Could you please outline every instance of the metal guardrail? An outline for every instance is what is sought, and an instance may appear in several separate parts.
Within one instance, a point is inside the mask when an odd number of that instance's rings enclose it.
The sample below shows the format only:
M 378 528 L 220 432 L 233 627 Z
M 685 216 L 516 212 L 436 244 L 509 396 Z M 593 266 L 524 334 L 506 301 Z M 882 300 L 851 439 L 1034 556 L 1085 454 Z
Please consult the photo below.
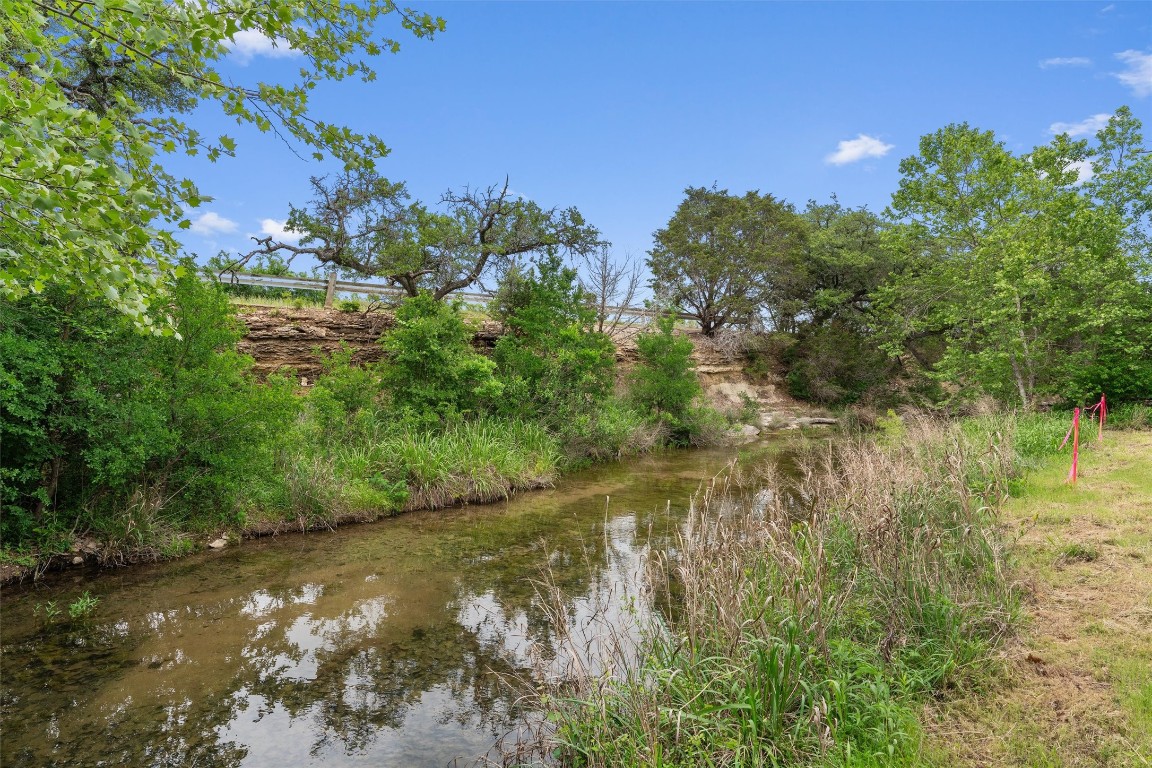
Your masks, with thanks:
M 390 285 L 338 279 L 334 273 L 327 279 L 320 279 L 253 274 L 238 272 L 226 272 L 219 275 L 205 274 L 204 279 L 227 284 L 289 289 L 319 291 L 325 292 L 325 307 L 331 307 L 336 293 L 350 293 L 403 298 L 407 293 Z M 619 313 L 625 316 L 650 319 L 661 314 L 646 308 L 607 306 L 603 310 L 611 316 Z M 462 291 L 449 294 L 451 298 L 473 303 L 485 303 L 491 300 L 495 294 Z M 681 313 L 680 319 L 693 319 L 688 315 Z

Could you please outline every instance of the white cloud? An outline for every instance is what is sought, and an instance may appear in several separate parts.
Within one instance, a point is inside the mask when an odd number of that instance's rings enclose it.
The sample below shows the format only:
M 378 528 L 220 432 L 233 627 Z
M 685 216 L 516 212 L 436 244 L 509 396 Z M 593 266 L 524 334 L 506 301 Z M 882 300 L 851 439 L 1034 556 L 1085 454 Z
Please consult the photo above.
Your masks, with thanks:
M 1086 119 L 1076 123 L 1057 122 L 1052 124 L 1049 130 L 1053 135 L 1065 133 L 1073 137 L 1081 135 L 1094 134 L 1106 126 L 1112 115 L 1102 113 L 1093 115 Z
M 1077 184 L 1082 184 L 1093 178 L 1094 174 L 1091 163 L 1092 162 L 1085 160 L 1070 163 L 1066 170 L 1076 170 L 1078 177 Z
M 286 228 L 286 222 L 277 220 L 270 218 L 261 219 L 261 234 L 272 237 L 276 241 L 291 243 L 296 243 L 301 239 L 302 234 Z
M 1040 62 L 1040 67 L 1044 68 L 1066 66 L 1089 66 L 1093 63 L 1091 59 L 1084 57 L 1054 57 L 1045 59 Z
M 1152 53 L 1145 53 L 1135 50 L 1127 50 L 1114 55 L 1128 66 L 1126 71 L 1112 74 L 1125 85 L 1131 88 L 1137 97 L 1145 97 L 1152 93 Z
M 190 228 L 192 232 L 205 236 L 210 236 L 215 234 L 228 233 L 234 232 L 237 228 L 237 223 L 214 212 L 208 211 L 203 214 L 193 221 Z
M 269 58 L 287 58 L 299 56 L 300 52 L 290 47 L 289 42 L 283 38 L 270 38 L 255 30 L 241 30 L 226 43 L 227 48 L 240 64 L 248 64 L 255 56 L 265 56 Z
M 1115 4 L 1109 4 L 1100 10 L 1099 13 L 1104 14 L 1111 12 L 1116 8 Z
M 895 145 L 886 144 L 876 138 L 860 133 L 856 139 L 840 141 L 836 152 L 826 156 L 825 162 L 834 165 L 843 165 L 859 161 L 866 158 L 878 157 L 884 157 Z

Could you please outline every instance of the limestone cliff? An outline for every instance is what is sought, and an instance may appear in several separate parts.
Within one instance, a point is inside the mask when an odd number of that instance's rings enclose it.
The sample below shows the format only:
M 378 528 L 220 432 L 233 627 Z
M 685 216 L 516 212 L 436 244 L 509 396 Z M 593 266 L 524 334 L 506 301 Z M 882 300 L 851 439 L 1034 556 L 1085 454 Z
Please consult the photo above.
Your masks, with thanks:
M 294 372 L 303 387 L 310 385 L 321 372 L 321 355 L 331 354 L 344 342 L 353 350 L 355 362 L 364 363 L 378 361 L 384 355 L 377 341 L 394 323 L 389 312 L 344 312 L 332 309 L 261 307 L 240 307 L 240 318 L 248 329 L 239 346 L 240 351 L 255 358 L 255 371 L 263 377 L 276 372 Z M 742 359 L 726 355 L 697 333 L 688 333 L 694 344 L 693 358 L 700 381 L 709 400 L 721 409 L 740 409 L 747 400 L 754 401 L 762 426 L 770 427 L 809 422 L 814 415 L 809 407 L 788 397 L 778 376 L 753 380 L 745 372 Z M 634 337 L 639 329 L 634 328 L 616 335 L 617 362 L 626 371 L 638 359 Z M 499 322 L 488 321 L 481 325 L 473 341 L 474 346 L 483 351 L 492 347 L 503 331 Z

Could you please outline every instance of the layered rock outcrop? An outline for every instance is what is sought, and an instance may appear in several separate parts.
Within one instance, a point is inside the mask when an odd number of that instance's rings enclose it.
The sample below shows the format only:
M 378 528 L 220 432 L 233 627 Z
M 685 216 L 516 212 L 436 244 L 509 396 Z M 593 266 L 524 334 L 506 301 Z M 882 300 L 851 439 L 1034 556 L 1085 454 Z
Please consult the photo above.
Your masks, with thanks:
M 242 307 L 239 316 L 247 330 L 238 350 L 254 358 L 256 373 L 261 376 L 291 372 L 298 377 L 302 386 L 309 386 L 322 372 L 322 359 L 345 344 L 352 350 L 354 362 L 363 364 L 380 360 L 384 356 L 378 339 L 393 326 L 393 316 L 387 311 L 349 312 L 318 308 Z M 777 428 L 808 424 L 819 418 L 810 408 L 787 395 L 780 379 L 774 376 L 753 380 L 746 374 L 743 360 L 723 352 L 697 333 L 691 332 L 697 374 L 706 396 L 713 405 L 723 410 L 755 410 L 760 427 Z M 618 363 L 624 371 L 636 363 L 637 351 L 634 338 L 641 328 L 634 327 L 614 335 Z M 480 325 L 473 340 L 474 347 L 483 351 L 493 347 L 504 330 L 499 322 L 487 321 Z

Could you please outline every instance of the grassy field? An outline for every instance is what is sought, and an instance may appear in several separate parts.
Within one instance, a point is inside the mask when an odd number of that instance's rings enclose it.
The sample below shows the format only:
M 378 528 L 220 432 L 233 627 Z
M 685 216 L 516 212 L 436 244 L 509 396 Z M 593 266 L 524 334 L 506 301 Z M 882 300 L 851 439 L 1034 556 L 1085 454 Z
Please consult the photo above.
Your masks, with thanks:
M 1067 484 L 1068 454 L 1050 458 L 1026 479 L 1020 493 L 1005 506 L 1005 523 L 1016 528 L 1016 572 L 1026 588 L 1028 621 L 1019 637 L 1006 651 L 1010 684 L 982 697 L 960 699 L 929 709 L 930 739 L 941 745 L 940 765 L 1057 767 L 1062 766 L 1152 766 L 1152 432 L 1105 432 L 1105 441 L 1082 455 L 1079 481 L 1074 487 Z

